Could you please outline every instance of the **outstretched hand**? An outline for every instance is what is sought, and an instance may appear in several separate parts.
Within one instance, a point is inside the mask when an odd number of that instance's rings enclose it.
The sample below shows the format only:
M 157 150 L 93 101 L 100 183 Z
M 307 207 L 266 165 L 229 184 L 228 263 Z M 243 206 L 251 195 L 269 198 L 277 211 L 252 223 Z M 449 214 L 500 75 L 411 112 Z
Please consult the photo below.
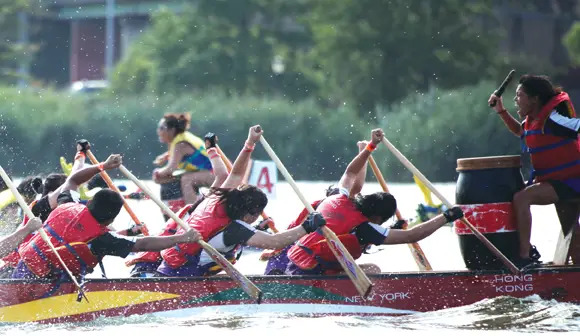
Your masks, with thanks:
M 493 93 L 488 100 L 488 102 L 489 106 L 493 106 L 492 108 L 498 113 L 504 110 L 504 108 L 503 101 L 501 96 L 499 97 L 494 94 L 496 93 Z M 494 104 L 495 102 L 495 106 Z
M 321 213 L 317 212 L 313 212 L 308 215 L 308 216 L 304 222 L 303 222 L 302 226 L 307 233 L 311 233 L 315 231 L 326 224 L 326 222 L 324 218 Z
M 358 141 L 357 144 L 359 151 L 360 152 L 361 152 L 365 149 L 369 142 L 367 141 Z
M 378 145 L 382 140 L 384 136 L 384 133 L 382 129 L 378 128 L 371 131 L 371 141 L 374 145 Z
M 122 163 L 122 156 L 119 154 L 111 154 L 104 163 L 103 165 L 103 169 L 107 170 L 119 167 Z
M 216 134 L 212 132 L 208 132 L 204 137 L 205 145 L 206 149 L 212 148 L 215 147 L 218 141 L 218 138 Z
M 461 208 L 457 206 L 455 206 L 443 212 L 444 217 L 446 218 L 447 222 L 452 222 L 465 216 Z
M 248 138 L 247 140 L 252 144 L 254 144 L 259 141 L 263 133 L 263 131 L 260 125 L 256 125 L 251 127 L 250 127 L 249 131 Z
M 202 239 L 202 237 L 200 233 L 196 230 L 194 229 L 190 229 L 181 235 L 184 243 L 190 243 L 195 242 Z

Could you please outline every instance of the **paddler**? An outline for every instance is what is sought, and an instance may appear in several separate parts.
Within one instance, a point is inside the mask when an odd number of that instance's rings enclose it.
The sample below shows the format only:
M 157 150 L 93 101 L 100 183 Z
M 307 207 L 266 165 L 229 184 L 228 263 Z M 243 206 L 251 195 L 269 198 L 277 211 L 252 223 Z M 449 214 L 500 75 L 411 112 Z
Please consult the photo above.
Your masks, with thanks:
M 368 195 L 360 195 L 365 178 L 368 158 L 383 138 L 383 131 L 377 128 L 371 132 L 371 139 L 364 148 L 349 164 L 339 183 L 339 194 L 328 197 L 319 204 L 317 209 L 325 219 L 328 227 L 335 233 L 354 258 L 359 258 L 366 247 L 371 244 L 377 245 L 388 244 L 400 244 L 416 242 L 428 236 L 442 226 L 463 216 L 461 209 L 455 206 L 432 219 L 409 230 L 394 229 L 379 225 L 393 216 L 397 207 L 395 198 L 391 194 L 384 192 L 378 192 Z M 287 255 L 289 260 L 286 270 L 286 274 L 294 275 L 309 274 L 331 274 L 340 272 L 342 269 L 323 236 L 316 231 L 302 238 L 288 250 Z M 365 272 L 374 273 L 380 273 L 380 268 L 373 264 L 365 264 L 360 266 Z
M 203 238 L 231 261 L 235 262 L 241 252 L 242 246 L 250 246 L 275 249 L 287 246 L 306 234 L 313 232 L 325 224 L 324 219 L 317 213 L 310 214 L 303 224 L 285 232 L 275 234 L 271 234 L 261 231 L 250 225 L 257 220 L 269 200 L 266 196 L 258 187 L 241 185 L 247 165 L 256 144 L 259 140 L 263 132 L 259 126 L 254 126 L 249 129 L 249 134 L 244 146 L 234 163 L 232 170 L 223 184 L 215 190 L 200 203 L 186 221 L 189 226 L 199 231 Z M 217 274 L 222 270 L 201 248 L 198 244 L 182 244 L 160 252 L 164 260 L 156 271 L 165 276 L 204 276 Z M 177 233 L 184 232 L 180 228 Z
M 187 204 L 194 204 L 197 200 L 199 187 L 211 185 L 214 179 L 211 169 L 211 164 L 203 140 L 188 131 L 191 118 L 189 113 L 169 113 L 164 115 L 158 123 L 157 132 L 160 142 L 167 144 L 169 148 L 167 152 L 157 157 L 154 163 L 159 166 L 164 166 L 154 170 L 153 175 L 154 182 L 161 184 L 161 195 L 163 200 L 174 200 L 168 204 L 175 211 Z M 179 170 L 184 171 L 178 178 L 172 176 Z M 184 202 L 177 202 L 181 195 Z
M 514 99 L 518 115 L 523 121 L 519 122 L 505 109 L 502 98 L 492 94 L 487 102 L 493 107 L 508 129 L 515 135 L 521 138 L 523 151 L 530 153 L 533 170 L 526 187 L 515 194 L 513 200 L 519 237 L 519 259 L 513 262 L 520 267 L 533 267 L 539 263 L 540 254 L 530 242 L 532 220 L 530 206 L 551 204 L 562 201 L 580 198 L 580 143 L 578 137 L 580 123 L 568 94 L 559 87 L 554 86 L 548 77 L 527 74 L 520 78 Z
M 93 199 L 87 205 L 71 202 L 60 205 L 51 212 L 43 227 L 55 247 L 69 269 L 75 275 L 84 275 L 90 273 L 102 258 L 107 255 L 118 256 L 124 258 L 131 252 L 148 251 L 158 251 L 180 243 L 187 243 L 199 239 L 199 233 L 193 229 L 185 233 L 166 237 L 131 237 L 121 236 L 111 232 L 106 226 L 111 225 L 123 205 L 123 200 L 121 195 L 109 189 L 102 189 L 94 195 Z M 55 255 L 39 235 L 35 235 L 28 243 L 20 246 L 19 251 L 21 258 L 11 277 L 21 279 L 33 279 L 40 278 L 57 279 L 63 275 L 63 270 Z

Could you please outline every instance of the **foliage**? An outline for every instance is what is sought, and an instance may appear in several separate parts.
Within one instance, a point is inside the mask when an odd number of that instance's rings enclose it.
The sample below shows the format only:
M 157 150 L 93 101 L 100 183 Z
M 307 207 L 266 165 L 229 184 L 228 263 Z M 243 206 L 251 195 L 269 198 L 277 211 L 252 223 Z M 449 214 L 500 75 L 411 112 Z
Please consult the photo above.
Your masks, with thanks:
M 452 91 L 433 90 L 426 93 L 409 97 L 402 102 L 391 106 L 378 112 L 380 123 L 390 141 L 426 176 L 434 181 L 451 181 L 456 179 L 456 160 L 460 158 L 502 155 L 518 155 L 520 149 L 519 140 L 507 130 L 498 116 L 486 105 L 487 99 L 494 89 L 494 84 L 485 82 L 474 86 L 466 87 Z M 388 152 L 384 172 L 393 179 L 410 181 L 410 173 Z M 511 97 L 510 89 L 516 91 L 513 83 L 506 92 L 506 107 L 510 109 L 507 97 Z
M 34 45 L 18 43 L 18 12 L 28 12 L 32 11 L 31 0 L 0 0 L 0 83 L 14 83 L 19 76 L 17 73 L 18 66 L 24 61 L 31 59 L 35 50 Z
M 518 139 L 507 131 L 497 116 L 487 107 L 486 102 L 495 85 L 488 82 L 454 91 L 433 90 L 428 93 L 410 96 L 400 103 L 378 110 L 376 119 L 371 123 L 360 121 L 355 110 L 347 105 L 337 108 L 322 108 L 312 99 L 296 103 L 281 99 L 214 94 L 153 95 L 131 96 L 120 99 L 105 97 L 89 99 L 84 96 L 69 95 L 49 90 L 40 92 L 0 87 L 0 162 L 16 176 L 42 172 L 59 171 L 58 157 L 62 155 L 70 160 L 74 155 L 74 144 L 77 139 L 85 138 L 92 142 L 95 155 L 103 161 L 112 152 L 123 153 L 125 165 L 141 177 L 148 178 L 153 168 L 152 160 L 167 147 L 158 142 L 155 125 L 164 112 L 191 111 L 193 120 L 191 131 L 200 136 L 211 130 L 219 135 L 221 146 L 230 159 L 234 159 L 241 148 L 251 125 L 260 124 L 265 129 L 265 137 L 296 179 L 337 181 L 357 152 L 356 141 L 369 138 L 370 130 L 378 126 L 383 127 L 389 140 L 429 178 L 435 181 L 449 181 L 455 179 L 455 159 L 464 157 L 517 154 L 519 150 Z M 375 156 L 389 180 L 410 182 L 410 175 L 385 148 L 380 147 Z M 268 160 L 266 153 L 258 147 L 252 158 Z
M 279 86 L 285 86 L 284 78 L 280 78 L 273 73 L 272 64 L 274 57 L 274 41 L 279 40 L 290 45 L 294 43 L 296 33 L 291 31 L 281 33 L 282 27 L 275 14 L 276 10 L 284 10 L 286 6 L 283 1 L 241 0 L 233 2 L 229 1 L 202 0 L 197 2 L 197 6 L 187 8 L 184 13 L 176 14 L 168 10 L 162 10 L 153 16 L 152 25 L 139 42 L 133 45 L 131 53 L 118 65 L 113 81 L 113 87 L 116 93 L 167 92 L 185 92 L 198 89 L 207 90 L 219 89 L 231 94 L 260 94 L 271 93 Z
M 566 35 L 564 36 L 563 41 L 573 62 L 577 65 L 580 65 L 580 22 L 576 22 L 570 29 Z
M 388 104 L 399 101 L 404 97 L 414 92 L 426 92 L 429 87 L 452 88 L 475 83 L 489 75 L 494 63 L 495 49 L 495 30 L 488 23 L 491 1 L 442 0 L 438 1 L 408 0 L 314 0 L 305 21 L 312 33 L 314 44 L 306 56 L 304 72 L 315 80 L 322 89 L 321 96 L 332 101 L 347 101 L 355 103 L 357 108 L 365 114 L 377 104 Z

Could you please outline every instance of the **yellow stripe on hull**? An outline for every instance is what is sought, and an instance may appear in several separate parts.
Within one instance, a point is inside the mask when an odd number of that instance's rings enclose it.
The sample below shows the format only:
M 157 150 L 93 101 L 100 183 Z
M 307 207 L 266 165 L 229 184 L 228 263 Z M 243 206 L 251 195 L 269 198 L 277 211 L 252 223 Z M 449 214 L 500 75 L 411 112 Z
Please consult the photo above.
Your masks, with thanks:
M 136 291 L 98 291 L 86 293 L 90 301 L 76 302 L 77 294 L 67 294 L 4 307 L 0 307 L 0 322 L 31 322 L 80 314 L 115 308 L 124 307 L 144 303 L 179 297 L 177 294 L 154 292 Z

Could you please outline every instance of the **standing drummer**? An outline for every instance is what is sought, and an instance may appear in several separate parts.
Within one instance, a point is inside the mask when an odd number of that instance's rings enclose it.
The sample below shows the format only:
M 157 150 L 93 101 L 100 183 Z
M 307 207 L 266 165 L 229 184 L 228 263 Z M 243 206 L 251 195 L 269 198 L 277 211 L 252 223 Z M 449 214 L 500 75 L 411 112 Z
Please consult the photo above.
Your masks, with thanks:
M 533 170 L 526 188 L 516 193 L 513 200 L 520 241 L 519 252 L 519 259 L 514 262 L 520 267 L 530 266 L 539 263 L 540 254 L 530 243 L 532 217 L 531 217 L 530 205 L 543 205 L 552 204 L 560 201 L 580 198 L 580 143 L 578 139 L 578 133 L 580 129 L 580 120 L 576 116 L 572 103 L 568 95 L 559 87 L 554 86 L 547 76 L 523 75 L 519 81 L 514 99 L 515 103 L 518 108 L 517 114 L 525 121 L 520 122 L 510 115 L 504 107 L 501 97 L 492 94 L 488 102 L 496 111 L 511 132 L 522 139 L 522 149 L 530 153 Z

